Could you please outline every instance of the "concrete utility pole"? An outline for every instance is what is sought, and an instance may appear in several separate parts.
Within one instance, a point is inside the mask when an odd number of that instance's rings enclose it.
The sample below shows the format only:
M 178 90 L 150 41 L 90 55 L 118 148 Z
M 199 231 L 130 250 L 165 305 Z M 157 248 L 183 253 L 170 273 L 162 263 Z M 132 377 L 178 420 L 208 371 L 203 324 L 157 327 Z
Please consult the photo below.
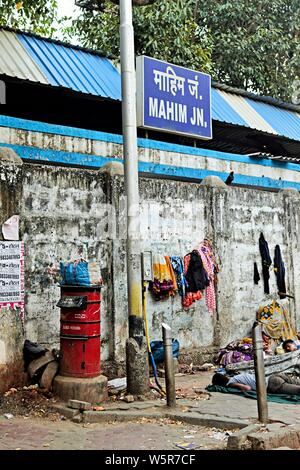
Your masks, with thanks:
M 254 364 L 256 383 L 258 414 L 259 421 L 263 423 L 268 423 L 268 413 L 267 396 L 266 389 L 265 372 L 263 352 L 263 345 L 261 325 L 257 322 L 254 322 L 252 330 L 253 347 L 254 355 Z
M 137 129 L 136 116 L 136 88 L 134 42 L 134 35 L 132 21 L 132 0 L 120 0 L 120 37 L 122 92 L 122 123 L 123 127 L 125 174 L 125 187 L 127 199 L 127 274 L 128 296 L 129 336 L 126 346 L 127 374 L 127 391 L 132 394 L 141 395 L 149 390 L 149 375 L 146 343 L 144 335 L 142 308 L 141 256 L 140 241 L 139 200 L 138 175 Z

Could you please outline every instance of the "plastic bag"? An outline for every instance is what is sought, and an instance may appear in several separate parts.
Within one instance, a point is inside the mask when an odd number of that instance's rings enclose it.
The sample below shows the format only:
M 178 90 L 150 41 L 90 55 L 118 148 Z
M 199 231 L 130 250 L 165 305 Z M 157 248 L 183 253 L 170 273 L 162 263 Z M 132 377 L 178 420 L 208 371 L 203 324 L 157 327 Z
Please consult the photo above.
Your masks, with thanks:
M 164 350 L 163 341 L 151 341 L 150 345 L 155 362 L 156 363 L 163 363 L 164 361 Z M 178 340 L 174 339 L 172 339 L 172 348 L 173 356 L 174 358 L 178 358 L 179 354 L 179 344 Z
M 46 349 L 41 346 L 37 343 L 31 342 L 32 341 L 26 339 L 24 343 L 23 352 L 25 367 L 27 367 L 31 361 L 40 357 L 45 354 L 46 350 Z
M 60 264 L 61 284 L 66 285 L 77 285 L 89 287 L 95 285 L 102 285 L 103 281 L 101 275 L 100 266 L 98 262 L 88 262 L 84 260 L 78 260 L 73 262 L 67 263 L 61 262 Z

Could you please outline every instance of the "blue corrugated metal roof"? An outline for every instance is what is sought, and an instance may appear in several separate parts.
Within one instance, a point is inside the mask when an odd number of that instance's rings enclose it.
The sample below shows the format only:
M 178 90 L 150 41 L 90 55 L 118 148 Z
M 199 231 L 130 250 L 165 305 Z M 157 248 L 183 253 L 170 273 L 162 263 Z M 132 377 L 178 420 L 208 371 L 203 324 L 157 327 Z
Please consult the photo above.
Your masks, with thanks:
M 121 100 L 121 77 L 117 70 L 107 58 L 94 54 L 31 36 L 19 33 L 17 36 L 35 62 L 38 64 L 51 85 L 66 87 L 80 92 L 117 100 Z
M 121 77 L 118 71 L 107 58 L 102 57 L 99 53 L 63 43 L 39 37 L 35 35 L 2 28 L 5 34 L 0 35 L 0 50 L 4 51 L 3 58 L 0 54 L 0 73 L 10 76 L 67 88 L 80 92 L 121 101 Z M 239 126 L 243 126 L 274 135 L 277 135 L 300 141 L 300 115 L 298 107 L 278 102 L 270 97 L 259 97 L 242 90 L 238 90 L 215 83 L 212 88 L 212 116 L 214 120 Z M 10 62 L 4 60 L 6 56 L 10 58 Z M 25 65 L 31 63 L 30 69 Z M 9 63 L 13 63 L 13 70 Z
M 279 135 L 282 135 L 298 141 L 300 140 L 300 117 L 297 113 L 268 104 L 261 102 L 252 100 L 248 98 L 244 98 L 253 108 L 258 113 L 265 119 Z
M 211 91 L 212 107 L 212 118 L 218 121 L 230 123 L 236 125 L 248 126 L 248 124 L 222 97 L 214 87 Z

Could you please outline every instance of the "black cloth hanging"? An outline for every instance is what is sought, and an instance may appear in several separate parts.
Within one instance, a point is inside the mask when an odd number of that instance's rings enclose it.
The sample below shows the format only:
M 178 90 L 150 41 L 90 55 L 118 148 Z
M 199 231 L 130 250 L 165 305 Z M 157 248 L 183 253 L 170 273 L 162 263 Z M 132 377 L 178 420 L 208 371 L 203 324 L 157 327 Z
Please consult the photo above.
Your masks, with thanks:
M 281 300 L 282 299 L 286 298 L 285 292 L 286 294 L 285 275 L 285 267 L 282 259 L 280 247 L 281 246 L 277 245 L 275 247 L 274 265 L 274 269 L 276 277 L 277 282 L 278 292 L 282 293 L 283 294 L 279 294 Z
M 258 270 L 257 264 L 258 263 L 254 262 L 254 284 L 256 284 L 257 285 L 260 279 L 260 276 Z
M 262 260 L 262 266 L 264 285 L 264 293 L 268 294 L 270 293 L 269 288 L 269 279 L 270 277 L 269 272 L 269 268 L 272 263 L 271 257 L 270 256 L 268 244 L 264 237 L 263 233 L 260 234 L 259 243 L 259 248 Z
M 190 259 L 187 271 L 185 278 L 187 282 L 186 292 L 196 292 L 200 290 L 204 290 L 209 284 L 209 279 L 206 270 L 204 269 L 201 257 L 197 250 L 193 250 L 190 254 Z

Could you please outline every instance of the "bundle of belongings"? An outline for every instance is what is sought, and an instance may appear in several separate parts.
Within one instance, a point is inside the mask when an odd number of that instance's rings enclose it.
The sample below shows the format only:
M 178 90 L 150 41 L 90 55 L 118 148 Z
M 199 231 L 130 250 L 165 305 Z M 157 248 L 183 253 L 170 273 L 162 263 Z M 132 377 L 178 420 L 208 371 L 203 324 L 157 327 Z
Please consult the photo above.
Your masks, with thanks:
M 282 354 L 285 352 L 282 347 L 282 342 L 289 339 L 298 342 L 298 337 L 296 331 L 292 325 L 287 309 L 277 301 L 273 300 L 270 304 L 260 307 L 257 312 L 257 320 L 262 326 L 263 349 L 265 358 L 272 356 Z M 253 350 L 252 339 L 248 337 L 231 342 L 226 347 L 221 349 L 215 359 L 215 362 L 228 370 L 236 369 L 227 366 L 231 364 L 241 363 L 245 362 L 252 361 L 253 357 Z
M 99 286 L 103 284 L 101 273 L 100 266 L 98 262 L 88 262 L 84 259 L 80 259 L 68 263 L 60 262 L 61 285 L 69 285 L 84 286 L 88 287 L 93 286 Z
M 253 347 L 251 338 L 246 337 L 240 340 L 233 341 L 226 346 L 226 347 L 221 349 L 214 361 L 221 366 L 225 366 L 228 364 L 246 361 L 249 361 L 253 359 Z

